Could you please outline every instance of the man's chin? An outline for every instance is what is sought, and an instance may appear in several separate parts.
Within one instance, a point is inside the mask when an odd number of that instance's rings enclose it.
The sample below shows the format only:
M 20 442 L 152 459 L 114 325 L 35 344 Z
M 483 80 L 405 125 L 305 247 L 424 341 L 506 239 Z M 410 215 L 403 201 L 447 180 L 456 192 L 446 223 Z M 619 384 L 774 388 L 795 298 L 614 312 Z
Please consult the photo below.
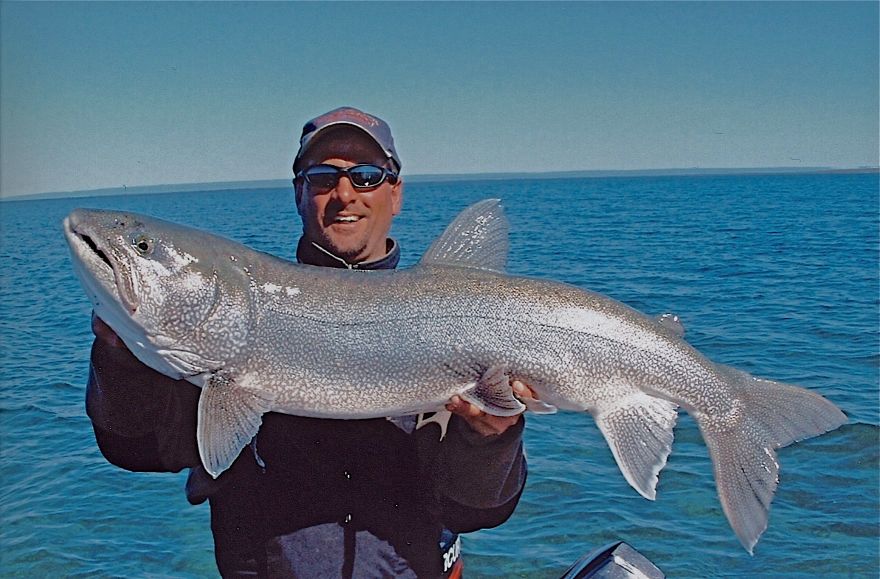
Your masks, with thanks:
M 357 243 L 352 240 L 341 239 L 337 238 L 324 238 L 322 246 L 336 256 L 350 263 L 356 262 L 363 254 L 365 250 L 365 245 L 361 243 Z

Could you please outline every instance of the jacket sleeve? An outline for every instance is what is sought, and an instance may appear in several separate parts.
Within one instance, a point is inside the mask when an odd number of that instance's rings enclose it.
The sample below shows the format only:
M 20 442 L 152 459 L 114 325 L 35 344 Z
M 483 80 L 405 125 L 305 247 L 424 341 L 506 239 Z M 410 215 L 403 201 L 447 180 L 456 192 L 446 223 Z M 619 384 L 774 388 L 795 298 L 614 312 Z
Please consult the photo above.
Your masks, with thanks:
M 199 464 L 196 442 L 196 416 L 199 388 L 185 381 L 176 381 L 154 371 L 140 362 L 127 349 L 109 344 L 98 337 L 94 342 L 91 353 L 91 363 L 86 393 L 86 411 L 92 422 L 98 446 L 107 460 L 117 466 L 134 471 L 173 472 Z
M 454 415 L 450 419 L 447 437 L 438 444 L 433 466 L 435 486 L 435 496 L 440 506 L 442 523 L 453 532 L 469 532 L 502 524 L 511 516 L 523 491 L 527 472 L 526 460 L 523 453 L 522 436 L 525 418 L 521 417 L 519 421 L 501 435 L 484 437 L 471 429 L 464 419 Z M 424 435 L 437 436 L 437 429 L 428 428 Z

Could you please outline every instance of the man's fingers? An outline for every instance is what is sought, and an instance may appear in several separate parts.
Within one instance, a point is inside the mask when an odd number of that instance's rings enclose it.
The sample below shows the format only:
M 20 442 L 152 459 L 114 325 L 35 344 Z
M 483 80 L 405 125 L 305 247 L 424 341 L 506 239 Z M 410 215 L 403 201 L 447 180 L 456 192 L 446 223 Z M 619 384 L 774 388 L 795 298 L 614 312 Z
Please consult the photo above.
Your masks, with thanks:
M 446 404 L 446 409 L 454 413 L 459 414 L 465 417 L 477 417 L 484 414 L 484 412 L 474 405 L 461 399 L 457 394 L 451 398 L 449 403 Z
M 496 435 L 501 434 L 518 421 L 521 415 L 501 417 L 488 414 L 481 410 L 476 406 L 462 399 L 457 395 L 452 397 L 446 405 L 447 410 L 464 418 L 474 430 L 484 436 Z
M 535 392 L 524 383 L 519 380 L 512 380 L 512 388 L 514 392 L 519 398 L 524 398 L 539 399 Z
M 446 405 L 446 409 L 451 412 L 456 413 L 460 413 L 463 402 L 458 395 L 454 395 Z

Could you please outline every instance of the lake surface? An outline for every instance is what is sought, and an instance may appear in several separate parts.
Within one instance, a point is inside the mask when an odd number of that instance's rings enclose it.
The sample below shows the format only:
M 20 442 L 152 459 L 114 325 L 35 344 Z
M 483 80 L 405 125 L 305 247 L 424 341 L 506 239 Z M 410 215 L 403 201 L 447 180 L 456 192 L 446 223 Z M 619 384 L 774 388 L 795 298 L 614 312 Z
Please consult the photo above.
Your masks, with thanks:
M 551 278 L 599 291 L 652 315 L 671 311 L 682 317 L 688 341 L 712 359 L 761 376 L 799 384 L 829 397 L 849 415 L 850 423 L 831 433 L 780 450 L 781 478 L 767 530 L 751 557 L 742 549 L 724 517 L 717 498 L 708 455 L 693 420 L 682 414 L 668 465 L 661 474 L 656 502 L 644 500 L 625 482 L 590 415 L 529 416 L 525 438 L 530 470 L 527 488 L 515 515 L 503 526 L 463 537 L 467 577 L 557 577 L 581 554 L 618 539 L 628 541 L 672 577 L 744 576 L 875 577 L 880 573 L 880 468 L 878 310 L 878 176 L 857 174 L 664 177 L 473 181 L 410 184 L 394 232 L 403 247 L 402 266 L 412 265 L 458 211 L 477 199 L 501 197 L 512 225 L 510 272 Z M 288 188 L 9 202 L 0 203 L 0 267 L 0 576 L 216 576 L 207 505 L 189 506 L 183 493 L 185 474 L 127 473 L 107 463 L 97 449 L 83 406 L 90 343 L 89 305 L 72 272 L 59 223 L 75 206 L 134 210 L 205 228 L 274 254 L 292 259 L 299 223 Z

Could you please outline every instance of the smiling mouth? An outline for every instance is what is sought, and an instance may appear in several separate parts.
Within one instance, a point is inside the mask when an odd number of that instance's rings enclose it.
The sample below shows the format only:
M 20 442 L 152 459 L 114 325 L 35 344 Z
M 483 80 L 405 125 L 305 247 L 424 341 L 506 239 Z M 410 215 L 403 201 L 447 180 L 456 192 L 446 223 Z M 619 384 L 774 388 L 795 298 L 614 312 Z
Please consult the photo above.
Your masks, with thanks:
M 359 222 L 358 221 L 363 218 L 359 217 L 361 216 L 348 215 L 338 215 L 333 219 L 333 223 L 345 223 L 343 224 Z

